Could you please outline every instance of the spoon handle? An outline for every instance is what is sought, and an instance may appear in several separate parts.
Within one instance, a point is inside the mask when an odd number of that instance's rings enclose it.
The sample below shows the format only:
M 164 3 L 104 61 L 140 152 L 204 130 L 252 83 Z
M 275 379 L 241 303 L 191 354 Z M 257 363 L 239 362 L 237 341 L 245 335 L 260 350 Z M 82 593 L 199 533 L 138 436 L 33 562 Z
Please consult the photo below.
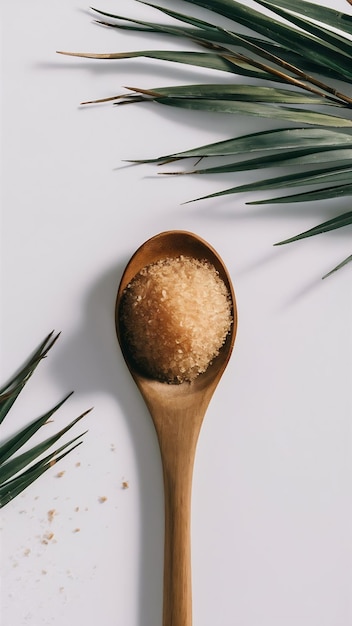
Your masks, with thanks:
M 162 464 L 164 483 L 165 520 L 163 626 L 192 626 L 191 550 L 190 528 L 191 524 L 191 498 L 193 470 L 197 444 L 204 416 L 217 383 L 216 377 L 212 377 L 209 382 L 205 374 L 198 386 L 192 389 L 187 385 L 169 385 L 135 375 L 135 380 L 150 412 L 158 439 Z
M 191 492 L 193 461 L 189 456 L 185 459 L 185 454 L 175 451 L 173 457 L 168 456 L 163 458 L 164 487 L 165 501 L 165 533 L 164 556 L 164 592 L 163 615 L 163 626 L 192 626 L 191 555 L 190 524 Z

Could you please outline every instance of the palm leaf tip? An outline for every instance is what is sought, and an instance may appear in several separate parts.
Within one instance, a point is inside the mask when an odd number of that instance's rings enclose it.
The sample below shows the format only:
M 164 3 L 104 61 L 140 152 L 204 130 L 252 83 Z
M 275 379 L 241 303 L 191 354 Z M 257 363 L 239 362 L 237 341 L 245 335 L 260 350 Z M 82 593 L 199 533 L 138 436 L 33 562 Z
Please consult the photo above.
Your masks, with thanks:
M 63 405 L 74 392 L 70 392 L 50 410 L 24 427 L 0 444 L 0 508 L 4 506 L 36 480 L 45 472 L 81 444 L 86 431 L 74 437 L 53 451 L 49 450 L 71 429 L 93 409 L 88 409 L 53 435 L 24 451 L 22 449 L 33 437 Z M 0 390 L 0 423 L 4 420 L 22 390 L 34 372 L 39 363 L 44 359 L 59 337 L 59 332 L 56 336 L 52 331 L 29 358 Z M 48 451 L 47 457 L 42 455 Z
M 343 214 L 326 221 L 320 224 L 297 235 L 281 241 L 273 245 L 277 246 L 282 245 L 320 234 L 324 233 L 344 227 L 352 225 L 352 210 Z
M 349 263 L 352 262 L 352 255 L 350 255 L 347 257 L 341 262 L 331 270 L 322 277 L 322 279 L 324 279 L 330 276 L 343 267 Z M 351 0 L 351 4 L 352 4 L 352 0 Z

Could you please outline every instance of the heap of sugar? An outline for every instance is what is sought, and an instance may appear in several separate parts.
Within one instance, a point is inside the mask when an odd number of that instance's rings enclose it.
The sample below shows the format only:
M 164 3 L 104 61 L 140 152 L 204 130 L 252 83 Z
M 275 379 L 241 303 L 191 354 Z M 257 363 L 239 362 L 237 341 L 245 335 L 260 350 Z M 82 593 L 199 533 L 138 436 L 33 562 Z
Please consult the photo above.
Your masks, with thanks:
M 232 323 L 232 303 L 228 289 L 212 264 L 204 260 L 181 256 L 174 258 L 167 258 L 146 266 L 133 278 L 124 291 L 121 303 L 120 314 L 124 337 L 133 361 L 143 373 L 153 378 L 172 383 L 190 382 L 206 370 L 224 343 Z

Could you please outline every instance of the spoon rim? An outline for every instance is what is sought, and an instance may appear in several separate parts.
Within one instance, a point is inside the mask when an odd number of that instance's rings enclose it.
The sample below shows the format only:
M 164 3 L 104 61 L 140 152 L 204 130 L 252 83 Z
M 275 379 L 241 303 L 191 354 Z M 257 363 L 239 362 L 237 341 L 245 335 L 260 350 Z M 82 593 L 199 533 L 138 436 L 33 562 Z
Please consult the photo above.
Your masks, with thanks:
M 203 381 L 215 379 L 219 381 L 228 363 L 232 353 L 237 333 L 238 319 L 236 298 L 230 274 L 223 260 L 215 248 L 207 241 L 193 232 L 185 230 L 167 230 L 156 234 L 146 240 L 137 248 L 128 261 L 121 276 L 117 292 L 115 307 L 115 325 L 117 337 L 125 362 L 132 376 L 137 384 L 143 381 L 170 387 L 181 388 L 199 385 L 199 381 Z M 169 384 L 165 381 L 151 377 L 140 371 L 131 358 L 123 338 L 121 330 L 119 311 L 122 297 L 125 289 L 142 268 L 154 262 L 167 258 L 174 258 L 182 255 L 201 260 L 206 260 L 214 266 L 227 288 L 231 303 L 232 323 L 224 343 L 221 347 L 218 354 L 209 365 L 206 371 L 198 375 L 192 383 L 186 381 L 175 384 Z M 136 263 L 146 250 L 154 252 L 148 262 Z M 181 248 L 185 250 L 189 248 L 189 252 L 183 252 L 176 246 L 170 248 L 165 244 L 176 241 L 182 242 Z M 196 255 L 192 250 L 192 246 L 200 251 Z M 131 271 L 137 263 L 139 269 Z M 205 254 L 200 254 L 201 250 Z M 215 363 L 218 367 L 214 368 Z

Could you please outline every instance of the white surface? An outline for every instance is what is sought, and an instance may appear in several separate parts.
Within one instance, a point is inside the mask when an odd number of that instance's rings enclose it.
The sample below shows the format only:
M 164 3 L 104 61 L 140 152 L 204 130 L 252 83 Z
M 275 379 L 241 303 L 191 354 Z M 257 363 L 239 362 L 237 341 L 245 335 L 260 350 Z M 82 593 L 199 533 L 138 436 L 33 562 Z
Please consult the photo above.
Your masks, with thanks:
M 56 428 L 94 404 L 94 410 L 74 433 L 90 428 L 82 446 L 1 512 L 1 626 L 94 626 L 162 626 L 163 493 L 159 453 L 150 418 L 123 362 L 114 333 L 114 300 L 121 273 L 130 255 L 145 240 L 160 231 L 177 228 L 193 231 L 208 240 L 220 252 L 231 273 L 238 299 L 239 325 L 235 352 L 209 409 L 200 438 L 194 474 L 192 522 L 194 626 L 346 626 L 352 621 L 351 408 L 351 266 L 324 282 L 319 278 L 351 252 L 350 230 L 324 235 L 288 247 L 272 248 L 274 242 L 315 225 L 321 217 L 333 215 L 333 205 L 247 208 L 243 196 L 186 205 L 181 202 L 228 185 L 228 178 L 157 177 L 155 167 L 122 167 L 122 159 L 150 157 L 227 137 L 230 123 L 243 132 L 260 127 L 254 119 L 219 117 L 173 111 L 155 105 L 79 107 L 79 101 L 121 93 L 123 85 L 150 87 L 185 82 L 186 72 L 192 82 L 211 80 L 210 73 L 138 60 L 102 63 L 56 56 L 56 49 L 101 52 L 177 46 L 173 43 L 114 32 L 94 24 L 83 3 L 39 0 L 1 3 L 2 69 L 2 193 L 1 380 L 5 380 L 52 328 L 63 333 L 47 360 L 41 365 L 6 422 L 10 432 L 19 428 L 73 389 L 75 394 L 55 418 Z M 152 19 L 152 11 L 129 0 L 104 0 L 98 8 Z M 348 4 L 340 0 L 329 5 L 348 12 Z M 339 202 L 339 208 L 351 206 L 348 200 Z M 50 524 L 48 510 L 57 511 Z M 46 533 L 55 533 L 46 544 Z

